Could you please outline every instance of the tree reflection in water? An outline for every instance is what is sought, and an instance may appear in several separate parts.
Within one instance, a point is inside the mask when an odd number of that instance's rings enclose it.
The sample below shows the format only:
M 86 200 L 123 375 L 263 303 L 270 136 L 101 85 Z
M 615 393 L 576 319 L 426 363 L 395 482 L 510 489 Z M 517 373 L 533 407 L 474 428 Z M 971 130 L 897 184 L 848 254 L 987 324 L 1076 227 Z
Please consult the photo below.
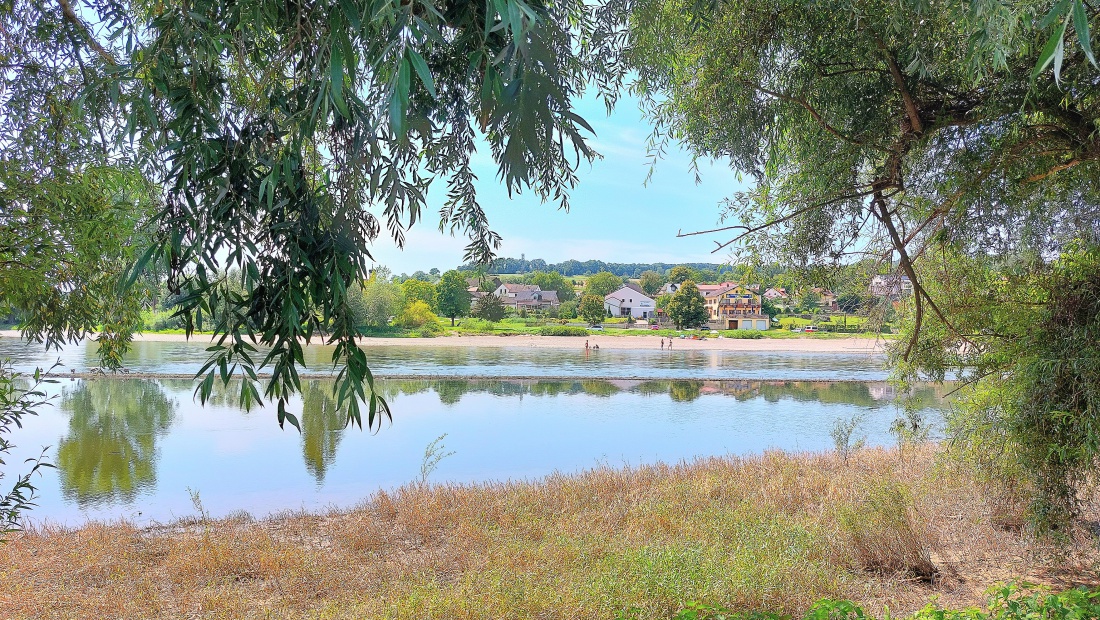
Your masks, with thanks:
M 59 443 L 56 459 L 63 495 L 81 506 L 105 503 L 131 502 L 141 493 L 154 487 L 156 480 L 156 437 L 167 432 L 175 417 L 177 403 L 166 396 L 157 381 L 132 379 L 82 381 L 76 389 L 63 395 L 60 409 L 71 414 L 68 433 Z
M 318 484 L 323 483 L 326 471 L 334 460 L 343 430 L 347 424 L 347 414 L 338 408 L 332 392 L 332 383 L 313 380 L 303 385 L 301 431 L 302 449 L 305 465 Z

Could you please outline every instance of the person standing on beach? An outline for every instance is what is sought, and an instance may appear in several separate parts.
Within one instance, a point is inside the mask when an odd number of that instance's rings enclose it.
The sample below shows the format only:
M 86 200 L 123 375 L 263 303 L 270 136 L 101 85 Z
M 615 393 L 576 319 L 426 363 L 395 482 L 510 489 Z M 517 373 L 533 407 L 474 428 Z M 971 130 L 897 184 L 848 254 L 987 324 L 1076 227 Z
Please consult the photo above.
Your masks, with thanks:
M 585 345 L 585 349 L 588 350 L 590 348 L 588 340 L 586 340 Z

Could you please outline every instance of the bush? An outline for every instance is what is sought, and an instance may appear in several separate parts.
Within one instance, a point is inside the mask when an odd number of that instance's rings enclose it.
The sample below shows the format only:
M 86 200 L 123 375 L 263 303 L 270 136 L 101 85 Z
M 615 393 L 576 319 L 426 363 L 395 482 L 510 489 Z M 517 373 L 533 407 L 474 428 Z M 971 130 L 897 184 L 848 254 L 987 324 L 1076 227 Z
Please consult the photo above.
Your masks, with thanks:
M 492 333 L 494 330 L 494 326 L 492 322 L 476 318 L 467 318 L 460 323 L 459 327 L 459 331 L 471 333 Z
M 740 329 L 736 330 L 725 330 L 720 333 L 726 338 L 737 339 L 759 339 L 764 337 L 763 332 L 756 330 L 745 330 Z
M 848 508 L 841 512 L 839 522 L 843 533 L 848 537 L 854 562 L 862 569 L 889 574 L 905 573 L 922 580 L 931 581 L 938 576 L 939 572 L 931 560 L 931 533 L 919 517 L 908 488 L 896 483 L 882 483 L 874 487 L 863 502 L 854 509 Z
M 430 306 L 425 302 L 420 300 L 416 300 L 406 306 L 398 316 L 395 322 L 396 325 L 407 328 L 419 328 L 430 325 L 434 325 L 438 327 L 438 318 L 431 310 Z
M 417 329 L 413 332 L 417 337 L 428 338 L 435 338 L 443 329 L 437 324 L 427 324 Z
M 589 334 L 588 330 L 582 327 L 560 326 L 551 326 L 543 327 L 539 330 L 539 334 L 545 336 L 588 336 Z

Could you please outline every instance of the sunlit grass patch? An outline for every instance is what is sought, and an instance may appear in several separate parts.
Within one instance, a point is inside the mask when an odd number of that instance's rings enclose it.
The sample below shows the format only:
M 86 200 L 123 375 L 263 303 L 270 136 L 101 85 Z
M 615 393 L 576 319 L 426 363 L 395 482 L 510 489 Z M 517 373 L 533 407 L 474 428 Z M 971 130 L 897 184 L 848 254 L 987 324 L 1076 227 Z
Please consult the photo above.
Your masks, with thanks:
M 41 528 L 13 537 L 0 556 L 0 592 L 12 618 L 134 617 L 429 618 L 612 618 L 629 610 L 632 618 L 669 618 L 693 602 L 799 616 L 821 597 L 856 599 L 873 610 L 916 611 L 934 597 L 959 604 L 979 603 L 985 586 L 997 580 L 1040 574 L 1043 566 L 1086 566 L 1097 559 L 1094 545 L 1085 557 L 1041 556 L 1028 534 L 990 526 L 994 501 L 964 473 L 935 466 L 932 447 L 906 451 L 860 450 L 847 463 L 834 454 L 793 455 L 775 452 L 752 458 L 707 458 L 688 463 L 615 469 L 603 467 L 574 475 L 554 475 L 535 481 L 463 485 L 412 484 L 394 491 L 377 493 L 358 508 L 315 515 L 298 513 L 258 520 L 242 515 L 224 519 L 199 518 L 145 530 L 121 523 L 93 524 L 77 529 Z M 910 562 L 913 550 L 944 573 L 967 579 L 916 580 Z

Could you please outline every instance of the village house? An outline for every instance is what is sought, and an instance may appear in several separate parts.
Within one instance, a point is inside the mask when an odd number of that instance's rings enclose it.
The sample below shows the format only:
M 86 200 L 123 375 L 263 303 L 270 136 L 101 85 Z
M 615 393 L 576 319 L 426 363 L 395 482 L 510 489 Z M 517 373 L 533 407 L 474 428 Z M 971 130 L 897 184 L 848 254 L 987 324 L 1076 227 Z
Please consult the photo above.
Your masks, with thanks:
M 721 329 L 766 330 L 770 328 L 770 317 L 762 312 L 762 297 L 745 287 L 732 283 L 725 283 L 723 286 L 704 294 L 705 305 L 710 317 L 709 323 L 712 328 Z
M 819 297 L 819 308 L 826 311 L 835 312 L 839 310 L 838 300 L 838 296 L 829 290 L 821 287 L 815 287 L 811 290 Z
M 657 294 L 658 296 L 667 295 L 671 295 L 675 293 L 679 289 L 681 285 L 670 282 L 666 282 L 658 291 Z
M 767 289 L 763 295 L 763 297 L 778 304 L 784 304 L 788 302 L 789 296 L 784 288 L 780 287 L 773 287 Z
M 913 291 L 913 287 L 912 283 L 908 277 L 900 274 L 891 274 L 887 275 L 877 275 L 873 276 L 869 288 L 870 294 L 877 297 L 899 298 L 903 295 L 910 295 Z
M 656 316 L 656 301 L 647 295 L 636 285 L 632 283 L 628 283 L 615 291 L 605 296 L 605 309 L 612 317 L 632 317 L 636 319 L 648 319 Z
M 556 291 L 542 291 L 538 285 L 502 283 L 493 292 L 501 301 L 504 306 L 517 310 L 523 309 L 528 310 L 545 310 L 561 306 Z

